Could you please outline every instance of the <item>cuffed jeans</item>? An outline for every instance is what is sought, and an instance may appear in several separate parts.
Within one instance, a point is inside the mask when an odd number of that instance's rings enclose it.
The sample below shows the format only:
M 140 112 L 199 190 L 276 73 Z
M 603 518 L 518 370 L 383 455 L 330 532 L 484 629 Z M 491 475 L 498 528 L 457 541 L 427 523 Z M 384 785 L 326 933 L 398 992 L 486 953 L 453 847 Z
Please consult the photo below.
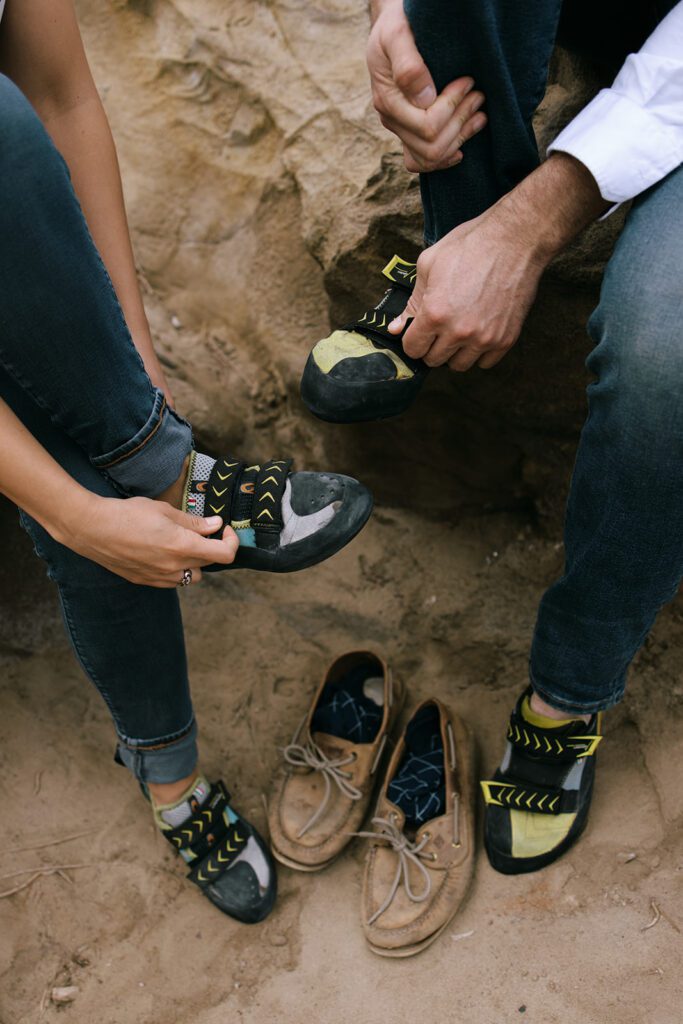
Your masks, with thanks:
M 571 713 L 587 713 L 615 705 L 623 695 L 627 670 L 662 605 L 675 595 L 683 573 L 683 291 L 680 280 L 683 257 L 683 167 L 637 198 L 606 269 L 598 305 L 587 326 L 595 346 L 586 364 L 595 378 L 588 388 L 588 416 L 581 435 L 568 503 L 565 530 L 566 571 L 542 597 L 531 651 L 530 672 L 533 688 L 550 704 Z M 605 47 L 616 45 L 624 7 L 597 2 L 591 5 L 549 0 L 406 0 L 405 7 L 418 45 L 439 90 L 456 77 L 470 74 L 487 98 L 488 127 L 465 145 L 465 160 L 455 168 L 421 176 L 426 242 L 432 244 L 459 224 L 480 214 L 537 166 L 538 158 L 530 119 L 544 92 L 549 58 L 562 17 L 576 40 L 576 8 L 583 6 L 583 39 L 594 44 L 592 19 L 610 9 L 615 17 L 605 19 Z M 642 23 L 644 35 L 674 4 L 672 0 L 644 5 L 656 14 L 652 24 Z M 630 48 L 643 40 L 627 40 Z
M 6 77 L 0 75 L 0 395 L 35 437 L 75 480 L 94 493 L 111 498 L 134 495 L 156 496 L 179 477 L 192 444 L 191 427 L 168 407 L 162 393 L 153 387 L 134 346 L 107 273 L 89 233 L 64 162 L 25 97 Z M 119 737 L 119 757 L 142 782 L 173 782 L 191 773 L 197 761 L 196 730 L 190 696 L 180 608 L 176 591 L 133 585 L 58 543 L 24 512 L 21 518 L 58 589 L 65 623 L 79 661 L 109 707 Z

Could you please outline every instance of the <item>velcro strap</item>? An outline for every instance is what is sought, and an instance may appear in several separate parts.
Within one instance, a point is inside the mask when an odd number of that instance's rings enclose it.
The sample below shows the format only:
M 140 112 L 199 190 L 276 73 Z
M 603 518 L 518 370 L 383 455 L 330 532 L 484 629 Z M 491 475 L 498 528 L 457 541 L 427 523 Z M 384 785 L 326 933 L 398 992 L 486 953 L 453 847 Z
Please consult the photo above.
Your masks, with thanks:
M 578 807 L 578 791 L 534 786 L 530 784 L 508 782 L 494 780 L 480 782 L 487 804 L 515 810 L 552 815 L 576 811 Z
M 593 755 L 602 738 L 601 734 L 592 736 L 566 734 L 556 735 L 554 730 L 535 727 L 517 715 L 513 715 L 509 724 L 507 737 L 514 747 L 536 758 L 561 762 L 567 762 Z
M 249 838 L 249 833 L 243 823 L 239 820 L 229 826 L 221 841 L 188 875 L 189 880 L 197 884 L 200 888 L 204 888 L 217 881 L 224 872 L 243 850 Z
M 227 830 L 224 815 L 230 796 L 223 783 L 219 781 L 211 787 L 208 797 L 202 805 L 195 810 L 191 818 L 174 829 L 162 832 L 164 836 L 178 852 L 189 850 L 197 857 L 204 857 L 210 848 L 221 840 Z
M 232 510 L 234 498 L 245 466 L 238 459 L 227 456 L 217 460 L 214 465 L 210 474 L 205 494 L 205 515 L 221 515 L 225 524 L 229 523 L 233 517 Z M 218 532 L 218 536 L 222 535 L 222 527 Z
M 282 498 L 292 462 L 288 460 L 271 460 L 263 465 L 258 474 L 255 484 L 251 514 L 251 525 L 257 534 L 279 534 L 283 528 L 282 511 Z

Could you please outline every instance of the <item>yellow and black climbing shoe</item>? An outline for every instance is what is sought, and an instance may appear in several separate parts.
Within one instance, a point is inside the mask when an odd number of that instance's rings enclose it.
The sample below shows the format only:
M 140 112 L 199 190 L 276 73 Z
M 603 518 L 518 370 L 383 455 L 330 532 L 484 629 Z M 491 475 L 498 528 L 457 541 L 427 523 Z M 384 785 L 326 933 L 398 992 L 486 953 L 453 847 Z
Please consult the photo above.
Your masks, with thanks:
M 394 256 L 382 273 L 392 283 L 379 303 L 356 320 L 317 343 L 308 358 L 301 381 L 301 393 L 305 406 L 320 419 L 341 423 L 377 420 L 401 414 L 414 400 L 429 369 L 423 361 L 410 358 L 403 350 L 402 335 L 391 335 L 387 327 L 405 308 L 413 288 L 416 276 L 416 265 Z
M 247 465 L 236 457 L 215 459 L 193 451 L 184 492 L 183 510 L 201 516 L 221 515 L 224 523 L 214 536 L 221 537 L 226 524 L 235 529 L 239 542 L 239 548 L 233 563 L 228 565 L 213 564 L 206 567 L 207 571 L 241 568 L 275 572 L 292 572 L 312 566 L 328 558 L 349 543 L 366 523 L 372 511 L 373 499 L 369 490 L 353 478 L 333 473 L 305 472 L 290 473 L 291 460 L 269 460 L 259 465 Z
M 163 835 L 189 867 L 189 880 L 196 884 L 207 898 L 224 913 L 244 923 L 256 923 L 268 916 L 275 902 L 277 891 L 277 878 L 275 864 L 263 839 L 251 824 L 235 812 L 230 803 L 230 796 L 221 780 L 211 786 L 204 777 L 199 776 L 177 804 L 154 807 L 155 820 Z
M 530 873 L 550 864 L 567 851 L 580 836 L 587 822 L 592 794 L 595 770 L 595 752 L 602 738 L 600 730 L 600 713 L 593 715 L 589 722 L 571 719 L 557 721 L 535 713 L 530 706 L 531 688 L 519 700 L 510 718 L 506 748 L 502 763 L 492 780 L 481 783 L 486 804 L 485 825 L 485 845 L 491 865 L 504 874 Z

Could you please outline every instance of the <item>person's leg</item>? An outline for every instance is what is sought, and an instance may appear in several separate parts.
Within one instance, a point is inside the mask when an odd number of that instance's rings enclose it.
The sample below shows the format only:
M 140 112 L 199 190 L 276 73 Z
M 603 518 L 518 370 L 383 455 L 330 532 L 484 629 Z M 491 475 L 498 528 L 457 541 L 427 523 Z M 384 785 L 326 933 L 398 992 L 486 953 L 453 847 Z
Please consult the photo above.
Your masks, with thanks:
M 438 91 L 457 77 L 469 74 L 486 97 L 487 127 L 467 142 L 462 163 L 451 169 L 420 175 L 425 221 L 425 241 L 429 246 L 463 222 L 481 214 L 537 166 L 538 156 L 531 119 L 544 94 L 550 56 L 555 42 L 562 0 L 535 0 L 522 4 L 501 0 L 404 0 L 405 10 L 419 50 L 432 75 Z
M 22 522 L 32 538 L 37 553 L 47 563 L 49 576 L 57 584 L 66 628 L 81 666 L 108 705 L 118 735 L 117 758 L 133 773 L 151 799 L 156 826 L 193 869 L 190 877 L 221 910 L 246 923 L 261 920 L 271 911 L 276 895 L 276 872 L 264 842 L 252 825 L 235 812 L 221 783 L 211 786 L 197 765 L 197 733 L 189 689 L 183 632 L 177 590 L 136 586 L 56 542 L 38 523 L 22 513 Z M 51 421 L 49 417 L 0 367 L 0 394 L 45 448 L 81 485 L 103 496 L 123 501 L 115 488 L 89 461 L 84 452 Z
M 0 74 L 0 279 L 3 285 L 0 318 L 0 366 L 86 454 L 92 465 L 106 472 L 126 493 L 156 496 L 178 479 L 192 444 L 191 428 L 166 405 L 163 394 L 152 386 L 134 346 L 110 280 L 88 230 L 65 163 L 27 100 L 11 81 Z
M 139 781 L 148 784 L 169 784 L 185 778 L 195 770 L 197 762 L 196 729 L 189 689 L 182 623 L 177 590 L 136 586 L 55 541 L 39 524 L 22 512 L 22 523 L 32 538 L 36 551 L 47 564 L 49 577 L 57 584 L 66 628 L 79 662 L 108 705 L 117 731 L 119 756 Z M 0 368 L 0 395 L 39 441 L 72 477 L 90 490 L 105 497 L 120 498 L 113 484 L 91 465 L 83 451 L 50 421 L 48 415 Z
M 675 595 L 683 573 L 683 347 L 680 343 L 683 302 L 678 272 L 683 256 L 683 237 L 678 227 L 683 206 L 683 171 L 681 167 L 636 201 L 606 270 L 599 304 L 588 325 L 595 347 L 586 364 L 597 379 L 588 386 L 589 412 L 580 440 L 567 511 L 565 531 L 566 572 L 545 594 L 540 605 L 530 658 L 531 689 L 520 699 L 511 717 L 506 752 L 494 778 L 482 784 L 487 805 L 485 836 L 490 861 L 500 872 L 529 872 L 552 862 L 574 843 L 587 823 L 595 772 L 595 753 L 601 738 L 600 713 L 622 699 L 628 665 L 643 642 L 661 606 Z
M 580 441 L 567 510 L 565 534 L 566 572 L 542 598 L 531 654 L 531 678 L 535 691 L 551 705 L 571 713 L 588 713 L 610 707 L 622 698 L 628 665 L 643 642 L 661 606 L 675 595 L 683 572 L 683 348 L 680 337 L 683 308 L 679 269 L 683 260 L 683 236 L 679 227 L 683 204 L 683 171 L 682 167 L 636 200 L 605 273 L 600 302 L 589 322 L 589 332 L 596 345 L 586 364 L 597 379 L 588 387 L 589 413 Z

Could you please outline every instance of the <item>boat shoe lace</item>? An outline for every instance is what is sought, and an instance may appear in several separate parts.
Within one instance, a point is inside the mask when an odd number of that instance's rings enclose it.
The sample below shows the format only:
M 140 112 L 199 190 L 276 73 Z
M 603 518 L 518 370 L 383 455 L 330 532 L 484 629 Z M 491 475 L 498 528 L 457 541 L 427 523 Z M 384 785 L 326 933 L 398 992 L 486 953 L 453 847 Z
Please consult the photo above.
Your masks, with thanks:
M 359 801 L 363 795 L 361 790 L 350 781 L 351 773 L 345 769 L 357 760 L 357 754 L 352 751 L 343 756 L 333 757 L 326 754 L 312 738 L 303 743 L 297 743 L 299 729 L 293 740 L 282 752 L 286 763 L 294 767 L 304 768 L 321 773 L 326 788 L 321 803 L 298 833 L 299 839 L 310 830 L 323 815 L 329 803 L 333 782 L 345 797 L 353 801 Z
M 394 850 L 398 858 L 397 869 L 387 895 L 382 904 L 368 920 L 369 925 L 373 924 L 391 905 L 402 881 L 407 896 L 413 903 L 422 903 L 430 897 L 432 889 L 432 881 L 429 871 L 424 862 L 436 860 L 437 855 L 433 852 L 426 852 L 425 847 L 432 837 L 429 831 L 424 832 L 419 842 L 412 841 L 398 826 L 398 815 L 394 812 L 390 812 L 387 818 L 375 817 L 371 821 L 376 831 L 361 832 L 353 833 L 358 837 L 384 842 Z M 453 793 L 453 822 L 454 828 L 453 839 L 454 845 L 459 846 L 459 793 Z M 415 893 L 411 885 L 409 868 L 411 863 L 417 868 L 424 881 L 424 889 L 420 894 Z

